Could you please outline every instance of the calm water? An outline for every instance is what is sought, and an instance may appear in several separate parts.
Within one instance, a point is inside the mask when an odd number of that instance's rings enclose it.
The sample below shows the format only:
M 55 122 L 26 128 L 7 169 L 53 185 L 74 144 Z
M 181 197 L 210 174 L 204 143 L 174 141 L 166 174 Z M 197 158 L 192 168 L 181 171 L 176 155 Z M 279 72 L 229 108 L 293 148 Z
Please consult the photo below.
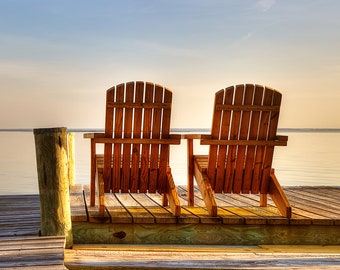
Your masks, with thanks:
M 289 135 L 288 147 L 277 147 L 275 151 L 274 164 L 273 166 L 276 170 L 276 174 L 279 180 L 282 185 L 340 185 L 340 132 L 309 132 L 296 131 L 292 132 L 280 132 L 281 135 Z M 0 194 L 29 194 L 38 193 L 38 186 L 35 155 L 34 137 L 32 132 L 0 132 Z M 90 150 L 89 141 L 82 138 L 82 133 L 75 132 L 76 171 L 76 183 L 89 184 L 89 168 Z M 184 140 L 180 146 L 172 146 L 171 151 L 171 164 L 172 170 L 176 184 L 186 184 L 186 144 Z M 207 148 L 195 144 L 196 153 L 206 153 Z

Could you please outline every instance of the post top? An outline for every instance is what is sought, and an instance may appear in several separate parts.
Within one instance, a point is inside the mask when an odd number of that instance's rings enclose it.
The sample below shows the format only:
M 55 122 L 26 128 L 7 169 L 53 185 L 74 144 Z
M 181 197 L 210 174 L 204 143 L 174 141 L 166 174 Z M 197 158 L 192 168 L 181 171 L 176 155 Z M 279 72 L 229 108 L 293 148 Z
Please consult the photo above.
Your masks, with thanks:
M 53 133 L 60 133 L 67 132 L 67 128 L 65 127 L 57 127 L 53 128 L 41 128 L 33 129 L 33 133 L 36 134 Z

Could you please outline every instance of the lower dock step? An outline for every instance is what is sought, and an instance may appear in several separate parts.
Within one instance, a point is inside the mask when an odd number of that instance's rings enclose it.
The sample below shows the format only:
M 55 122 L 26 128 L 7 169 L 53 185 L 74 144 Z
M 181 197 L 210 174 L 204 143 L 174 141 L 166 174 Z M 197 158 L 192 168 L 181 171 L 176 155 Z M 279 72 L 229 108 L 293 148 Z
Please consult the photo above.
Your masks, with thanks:
M 65 269 L 64 264 L 64 255 L 65 237 L 40 237 L 18 238 L 4 238 L 0 239 L 0 268 L 11 269 Z
M 323 269 L 340 267 L 340 246 L 193 246 L 171 245 L 113 245 L 109 246 L 91 245 L 75 245 L 72 250 L 65 250 L 65 266 L 69 269 L 122 269 L 126 270 L 137 269 L 270 269 L 280 269 L 286 267 L 292 268 L 319 269 Z

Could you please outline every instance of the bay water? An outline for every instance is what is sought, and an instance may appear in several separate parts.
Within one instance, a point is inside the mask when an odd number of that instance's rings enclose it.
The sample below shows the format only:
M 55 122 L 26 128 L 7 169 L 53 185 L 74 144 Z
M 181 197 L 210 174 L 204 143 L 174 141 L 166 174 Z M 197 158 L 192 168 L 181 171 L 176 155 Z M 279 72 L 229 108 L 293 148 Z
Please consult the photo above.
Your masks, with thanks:
M 283 130 L 278 134 L 283 135 L 288 135 L 288 146 L 284 147 L 276 147 L 274 157 L 273 166 L 280 183 L 284 186 L 340 186 L 340 130 L 321 130 L 295 129 L 293 130 Z M 38 194 L 38 188 L 34 138 L 33 131 L 0 131 L 0 194 Z M 89 184 L 90 164 L 90 143 L 88 139 L 83 139 L 83 132 L 75 132 L 75 165 L 76 183 L 83 184 Z M 171 146 L 171 151 L 170 164 L 176 185 L 186 185 L 187 173 L 187 165 L 186 142 L 183 139 L 181 145 Z M 206 154 L 208 150 L 207 146 L 200 146 L 198 142 L 194 147 L 195 153 Z

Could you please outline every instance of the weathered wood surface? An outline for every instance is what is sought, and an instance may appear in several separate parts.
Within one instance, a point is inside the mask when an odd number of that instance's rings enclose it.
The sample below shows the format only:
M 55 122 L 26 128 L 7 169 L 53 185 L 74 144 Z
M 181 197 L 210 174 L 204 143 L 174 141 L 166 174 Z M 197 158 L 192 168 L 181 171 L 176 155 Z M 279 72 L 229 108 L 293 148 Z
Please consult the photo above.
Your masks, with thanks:
M 275 246 L 238 246 L 234 247 L 226 246 L 154 246 L 150 245 L 138 246 L 114 246 L 75 246 L 73 250 L 66 250 L 65 255 L 65 265 L 70 269 L 111 269 L 115 267 L 119 269 L 224 269 L 302 269 L 339 269 L 340 265 L 340 246 Z
M 23 269 L 65 269 L 63 264 L 65 240 L 65 236 L 55 237 L 39 237 L 40 225 L 40 204 L 39 195 L 0 195 L 0 268 L 14 269 L 18 268 Z
M 200 193 L 197 188 L 194 189 L 195 199 L 195 205 L 192 207 L 188 205 L 187 187 L 182 186 L 177 187 L 183 213 L 177 218 L 171 215 L 168 207 L 162 207 L 162 196 L 158 194 L 106 194 L 107 201 L 106 210 L 107 217 L 104 221 L 114 223 L 211 223 L 234 224 L 245 224 L 298 225 L 340 225 L 340 187 L 285 187 L 284 189 L 293 207 L 292 216 L 290 219 L 281 216 L 273 201 L 268 197 L 268 207 L 260 207 L 258 203 L 260 199 L 259 195 L 249 194 L 215 194 L 218 210 L 218 217 L 211 217 L 208 213 Z M 82 220 L 87 220 L 91 222 L 103 222 L 103 219 L 98 219 L 99 211 L 97 206 L 93 207 L 89 207 L 89 189 L 87 185 L 83 186 L 87 212 L 85 212 L 85 206 L 81 206 L 81 198 L 79 197 L 76 206 L 71 205 L 71 210 L 78 215 L 77 218 L 73 217 L 73 221 Z M 81 196 L 80 186 L 75 186 L 77 196 Z M 71 189 L 71 197 L 75 196 Z
M 71 218 L 72 222 L 75 221 L 87 221 L 87 217 L 86 208 L 85 204 L 84 199 L 83 189 L 81 185 L 73 185 L 75 186 L 70 186 L 70 194 Z
M 0 195 L 0 237 L 13 237 L 34 236 L 38 236 L 40 228 L 40 206 L 39 195 Z
M 340 245 L 340 187 L 286 187 L 285 190 L 293 207 L 293 214 L 291 219 L 282 217 L 273 202 L 269 199 L 267 207 L 260 207 L 258 203 L 259 195 L 216 194 L 216 200 L 218 207 L 218 217 L 210 217 L 199 191 L 195 187 L 195 206 L 187 206 L 187 188 L 182 186 L 178 187 L 178 192 L 182 208 L 181 215 L 177 218 L 172 215 L 167 207 L 162 207 L 162 196 L 158 194 L 106 194 L 107 201 L 106 214 L 104 218 L 99 215 L 99 207 L 89 207 L 90 196 L 88 187 L 84 185 L 84 191 L 87 213 L 83 212 L 83 219 L 88 221 L 79 222 L 75 220 L 73 224 L 75 243 L 130 244 L 183 244 L 192 245 L 196 244 L 247 245 L 270 244 L 322 244 L 326 245 L 335 244 Z
M 71 218 L 69 189 L 70 185 L 69 179 L 68 136 L 66 128 L 43 128 L 41 129 L 34 129 L 34 134 L 36 154 L 37 172 L 39 187 L 40 200 L 41 236 L 49 236 L 66 235 L 66 246 L 71 248 L 73 243 Z
M 250 84 L 242 84 L 223 89 L 215 93 L 215 98 L 211 134 L 201 136 L 200 144 L 209 145 L 209 155 L 197 156 L 193 150 L 193 137 L 188 137 L 188 166 L 191 171 L 188 175 L 188 187 L 192 185 L 194 175 L 206 206 L 211 216 L 217 216 L 217 205 L 214 194 L 221 193 L 229 193 L 238 194 L 242 193 L 261 194 L 260 206 L 267 206 L 267 195 L 270 195 L 282 215 L 287 218 L 291 218 L 291 207 L 287 198 L 272 169 L 274 146 L 287 145 L 288 136 L 280 136 L 276 135 L 282 95 L 277 91 L 265 86 Z M 189 188 L 189 202 L 193 201 L 195 197 Z
M 251 268 L 264 269 L 280 269 L 284 266 L 296 269 L 340 269 L 340 263 L 340 229 L 339 225 L 340 207 L 340 187 L 286 187 L 285 191 L 293 205 L 293 219 L 283 222 L 279 216 L 276 221 L 277 208 L 270 206 L 261 210 L 257 204 L 258 196 L 218 195 L 219 208 L 234 209 L 229 216 L 224 212 L 216 220 L 209 220 L 205 207 L 200 207 L 198 199 L 194 208 L 185 205 L 186 187 L 180 187 L 177 193 L 181 196 L 182 214 L 174 224 L 167 220 L 162 223 L 133 223 L 133 219 L 124 223 L 114 223 L 109 210 L 106 214 L 109 218 L 107 223 L 80 221 L 73 221 L 73 233 L 78 234 L 76 240 L 81 241 L 104 239 L 100 245 L 90 245 L 90 241 L 82 245 L 75 245 L 73 250 L 65 250 L 65 265 L 71 269 L 94 269 L 98 267 L 111 270 L 114 265 L 119 269 L 139 269 L 143 267 L 152 269 L 247 269 Z M 11 196 L 0 196 L 0 249 L 12 249 L 11 253 L 26 241 L 23 237 L 33 238 L 40 243 L 44 239 L 38 236 L 40 224 L 39 195 L 23 195 Z M 72 207 L 77 215 L 75 219 L 83 219 L 82 214 L 87 218 L 82 186 L 76 186 L 71 189 L 71 196 L 76 196 L 76 204 Z M 26 242 L 24 250 L 21 246 L 19 257 L 24 254 L 29 256 L 48 253 L 50 245 L 54 246 L 52 253 L 58 251 L 54 258 L 62 256 L 61 249 L 54 244 L 43 245 L 44 252 Z M 27 269 L 62 269 L 60 265 L 39 266 L 26 264 Z M 267 246 L 262 244 L 274 240 L 271 244 L 277 244 L 289 240 L 288 246 Z M 160 203 L 161 197 L 155 194 L 150 197 L 155 203 Z M 258 241 L 260 246 L 249 246 L 249 239 Z M 211 245 L 230 241 L 233 246 Z M 8 262 L 7 255 L 0 252 L 1 260 Z M 8 244 L 9 238 L 16 240 L 18 244 Z M 106 208 L 116 208 L 117 200 Z M 139 245 L 128 245 L 132 238 Z M 164 245 L 167 241 L 181 245 Z M 116 243 L 119 245 L 111 245 L 107 248 L 107 243 Z M 153 211 L 152 216 L 158 215 L 158 211 Z M 195 237 L 199 240 L 193 246 Z M 92 208 L 94 214 L 98 209 Z M 310 245 L 314 246 L 301 246 L 301 244 Z M 155 242 L 159 244 L 146 245 Z M 210 241 L 209 245 L 202 245 Z M 336 246 L 329 245 L 336 242 Z M 264 224 L 263 219 L 268 220 Z
M 24 238 L 18 238 L 14 237 L 8 238 L 0 238 L 0 268 L 16 269 L 17 267 L 21 269 L 65 269 L 64 264 L 64 255 L 65 237 L 58 236 L 60 237 L 46 237 Z
M 169 167 L 169 144 L 180 144 L 181 135 L 170 135 L 170 128 L 172 93 L 169 89 L 154 83 L 138 81 L 120 84 L 112 87 L 106 91 L 105 133 L 99 134 L 85 134 L 84 138 L 91 138 L 91 196 L 90 205 L 95 206 L 95 182 L 97 178 L 101 219 L 105 221 L 104 192 L 120 192 L 125 193 L 129 191 L 136 192 L 160 193 L 165 195 L 164 204 L 170 204 L 174 216 L 179 216 L 181 211 L 173 179 Z M 96 144 L 104 144 L 104 155 L 98 155 L 96 151 Z

